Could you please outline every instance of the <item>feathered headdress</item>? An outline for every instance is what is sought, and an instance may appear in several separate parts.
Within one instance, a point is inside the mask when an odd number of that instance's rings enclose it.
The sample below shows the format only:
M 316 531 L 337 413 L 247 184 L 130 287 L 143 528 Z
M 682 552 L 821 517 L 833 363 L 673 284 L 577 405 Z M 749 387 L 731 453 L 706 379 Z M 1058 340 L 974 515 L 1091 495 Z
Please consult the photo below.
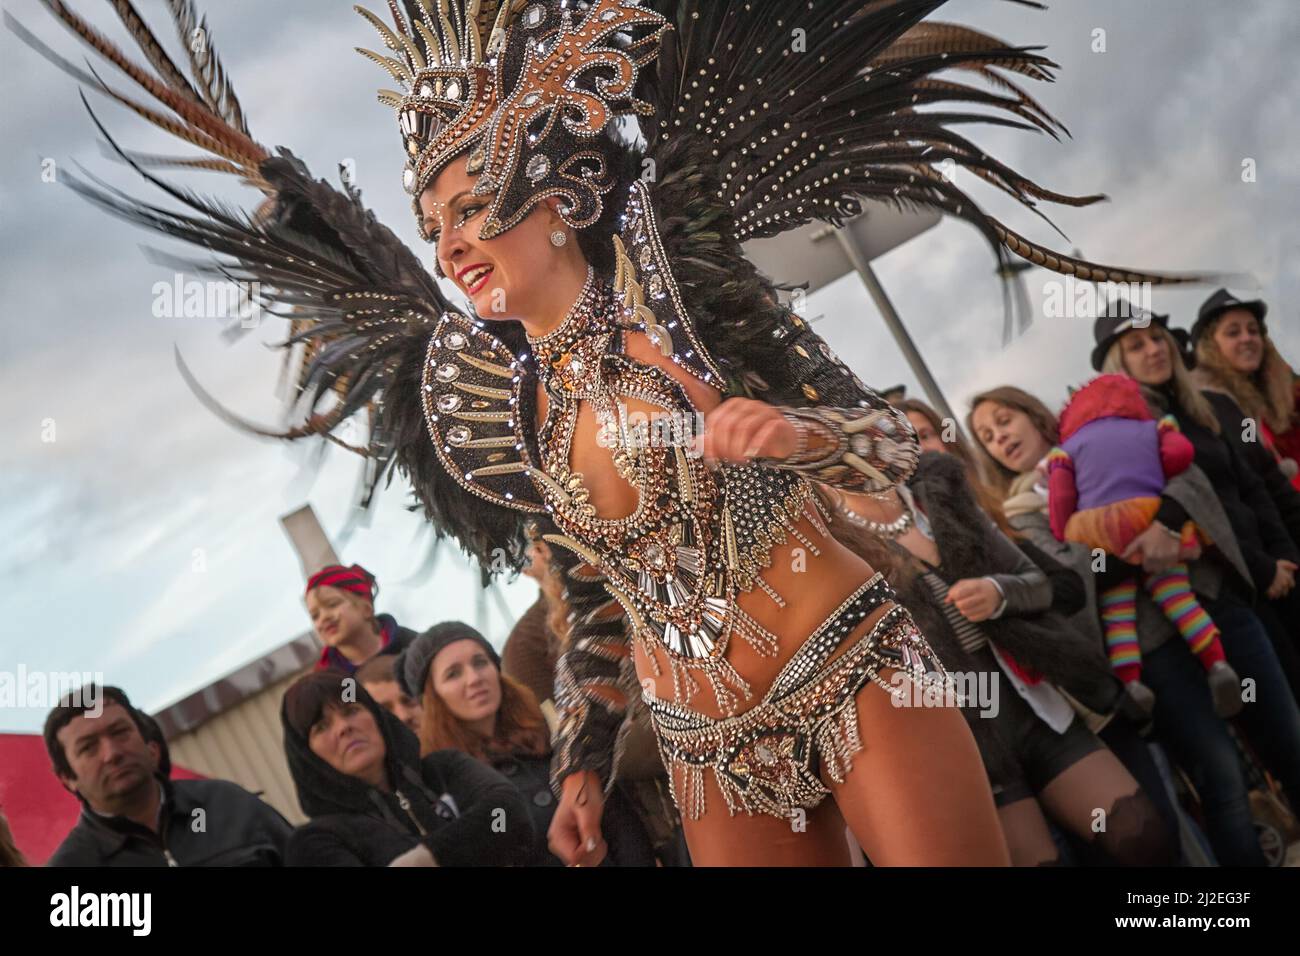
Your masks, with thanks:
M 602 217 L 602 197 L 615 186 L 615 176 L 606 156 L 607 126 L 620 115 L 651 110 L 633 95 L 640 69 L 656 55 L 667 20 L 656 12 L 619 0 L 594 0 L 583 14 L 565 0 L 439 0 L 436 14 L 431 0 L 410 1 L 405 16 L 394 1 L 389 3 L 394 29 L 365 7 L 355 7 L 379 32 L 391 56 L 358 47 L 358 52 L 381 65 L 405 90 L 380 90 L 379 101 L 397 110 L 407 160 L 402 185 L 416 198 L 451 160 L 469 150 L 468 171 L 477 175 L 475 194 L 493 196 L 479 232 L 486 241 L 516 224 L 544 197 L 561 196 L 560 216 L 576 229 L 588 227 Z
M 944 0 L 476 0 L 389 0 L 396 28 L 382 30 L 390 55 L 373 54 L 406 88 L 380 97 L 399 112 L 414 191 L 450 158 L 468 150 L 482 191 L 495 193 L 483 236 L 511 227 L 544 195 L 562 195 L 566 215 L 606 246 L 602 228 L 630 196 L 631 169 L 648 182 L 637 186 L 656 225 L 659 251 L 731 393 L 744 392 L 782 405 L 848 400 L 857 377 L 840 364 L 823 363 L 812 381 L 806 361 L 825 345 L 778 301 L 772 286 L 743 255 L 741 241 L 772 236 L 815 218 L 838 224 L 871 201 L 937 209 L 975 224 L 1003 259 L 1012 254 L 1081 279 L 1160 283 L 1192 280 L 1094 264 L 1037 245 L 986 214 L 955 183 L 949 169 L 963 168 L 1036 210 L 1038 201 L 1085 205 L 1102 197 L 1055 194 L 1001 163 L 955 131 L 962 124 L 991 123 L 1059 135 L 1064 129 L 1018 83 L 1049 80 L 1055 65 L 1035 48 L 1013 47 L 968 27 L 926 20 Z M 302 420 L 282 431 L 243 427 L 284 438 L 328 436 L 354 414 L 370 412 L 369 434 L 357 450 L 370 461 L 368 495 L 394 464 L 408 476 L 433 524 L 457 539 L 486 566 L 518 565 L 526 542 L 520 513 L 489 506 L 460 487 L 430 454 L 421 396 L 425 348 L 440 315 L 450 307 L 420 260 L 362 205 L 357 191 L 318 181 L 285 149 L 277 155 L 256 141 L 190 0 L 166 0 L 190 68 L 187 78 L 128 0 L 111 2 L 143 56 L 130 58 L 58 0 L 41 0 L 51 12 L 149 97 L 136 100 L 55 54 L 5 14 L 9 27 L 73 76 L 207 154 L 199 157 L 148 156 L 110 146 L 183 208 L 169 209 L 66 175 L 73 187 L 111 212 L 216 254 L 197 270 L 260 284 L 267 305 L 281 305 L 292 323 L 285 345 L 306 348 L 296 375 Z M 249 215 L 157 179 L 151 168 L 206 168 L 236 175 L 266 194 L 257 211 Z M 633 115 L 640 128 L 640 145 L 619 146 L 608 120 Z M 519 327 L 504 322 L 493 330 L 513 355 L 526 349 Z M 608 192 L 616 168 L 625 181 Z

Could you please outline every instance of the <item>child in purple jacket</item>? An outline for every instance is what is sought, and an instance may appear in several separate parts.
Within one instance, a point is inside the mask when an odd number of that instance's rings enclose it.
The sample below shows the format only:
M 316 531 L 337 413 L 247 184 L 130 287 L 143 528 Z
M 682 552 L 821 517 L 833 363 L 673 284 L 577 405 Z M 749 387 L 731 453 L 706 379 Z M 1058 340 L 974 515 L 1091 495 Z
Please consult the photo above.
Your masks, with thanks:
M 1180 561 L 1164 572 L 1143 574 L 1132 559 L 1124 557 L 1129 544 L 1154 521 L 1166 482 L 1191 466 L 1195 451 L 1170 415 L 1156 422 L 1135 380 L 1123 375 L 1109 374 L 1096 377 L 1073 394 L 1059 417 L 1059 444 L 1048 456 L 1049 517 L 1054 535 L 1129 562 L 1110 568 L 1099 580 L 1099 599 L 1109 660 L 1131 695 L 1149 713 L 1155 694 L 1141 682 L 1141 660 L 1136 631 L 1136 591 L 1139 580 L 1206 669 L 1217 712 L 1226 717 L 1241 711 L 1240 681 L 1224 656 L 1218 629 L 1192 592 L 1186 560 L 1198 558 L 1203 534 L 1190 520 L 1178 531 L 1182 547 Z

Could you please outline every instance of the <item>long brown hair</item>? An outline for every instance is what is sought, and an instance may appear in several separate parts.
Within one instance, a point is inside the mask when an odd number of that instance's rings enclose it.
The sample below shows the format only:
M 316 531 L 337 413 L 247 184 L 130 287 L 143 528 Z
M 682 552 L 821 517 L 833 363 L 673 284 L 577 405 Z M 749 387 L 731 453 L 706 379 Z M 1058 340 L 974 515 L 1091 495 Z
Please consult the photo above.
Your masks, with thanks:
M 1026 391 L 1015 386 L 1005 385 L 983 391 L 972 397 L 966 419 L 966 424 L 974 439 L 975 450 L 974 455 L 985 483 L 1005 500 L 1011 484 L 1019 475 L 998 462 L 987 450 L 978 438 L 973 419 L 974 410 L 985 401 L 1007 407 L 1025 414 L 1043 439 L 1050 445 L 1056 445 L 1060 439 L 1056 415 L 1039 399 Z
M 970 485 L 977 503 L 1005 535 L 1014 539 L 1022 536 L 1008 523 L 1003 511 L 1001 496 L 985 481 L 968 444 L 960 433 L 955 431 L 952 440 L 942 439 L 953 455 L 963 464 L 967 480 Z M 942 436 L 944 431 L 943 422 L 936 410 L 918 399 L 910 398 L 894 404 L 905 413 L 912 412 L 924 417 L 936 434 Z
M 431 667 L 422 694 L 422 716 L 419 736 L 422 756 L 436 750 L 451 749 L 462 751 L 482 761 L 489 761 L 493 755 L 506 754 L 544 756 L 550 752 L 549 732 L 544 716 L 532 691 L 511 677 L 498 672 L 501 688 L 501 703 L 497 713 L 493 736 L 486 739 L 456 717 L 436 693 Z
M 1220 425 L 1208 401 L 1196 387 L 1182 358 L 1181 350 L 1174 336 L 1164 326 L 1156 326 L 1160 331 L 1169 351 L 1172 373 L 1169 386 L 1176 401 L 1190 418 L 1216 435 L 1220 435 Z M 1122 336 L 1109 347 L 1102 364 L 1102 373 L 1121 374 L 1133 378 L 1123 361 Z M 1150 406 L 1155 390 L 1143 384 L 1142 389 Z
M 1197 367 L 1194 378 L 1206 386 L 1227 391 L 1245 415 L 1265 422 L 1274 433 L 1279 434 L 1291 429 L 1296 410 L 1295 373 L 1279 353 L 1270 337 L 1261 329 L 1263 355 L 1260 367 L 1250 375 L 1242 374 L 1227 361 L 1213 335 L 1217 321 L 1199 337 L 1196 349 Z

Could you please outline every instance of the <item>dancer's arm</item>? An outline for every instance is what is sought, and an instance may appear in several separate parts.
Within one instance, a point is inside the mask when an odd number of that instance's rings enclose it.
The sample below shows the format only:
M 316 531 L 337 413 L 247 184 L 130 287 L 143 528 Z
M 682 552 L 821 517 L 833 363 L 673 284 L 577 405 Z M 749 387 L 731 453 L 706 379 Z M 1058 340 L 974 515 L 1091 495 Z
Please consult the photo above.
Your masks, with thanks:
M 604 577 L 559 549 L 553 551 L 564 583 L 570 630 L 556 668 L 555 701 L 559 723 L 553 743 L 552 785 L 561 799 L 548 834 L 549 849 L 569 865 L 598 865 L 606 851 L 600 831 L 604 796 L 616 772 L 634 675 L 623 610 L 604 590 Z
M 772 467 L 799 472 L 821 483 L 856 492 L 881 491 L 907 480 L 915 470 L 919 452 L 915 433 L 905 416 L 871 392 L 872 402 L 860 407 L 846 408 L 822 406 L 807 408 L 782 407 L 744 398 L 729 398 L 705 418 L 704 455 L 715 460 L 743 462 L 761 459 Z

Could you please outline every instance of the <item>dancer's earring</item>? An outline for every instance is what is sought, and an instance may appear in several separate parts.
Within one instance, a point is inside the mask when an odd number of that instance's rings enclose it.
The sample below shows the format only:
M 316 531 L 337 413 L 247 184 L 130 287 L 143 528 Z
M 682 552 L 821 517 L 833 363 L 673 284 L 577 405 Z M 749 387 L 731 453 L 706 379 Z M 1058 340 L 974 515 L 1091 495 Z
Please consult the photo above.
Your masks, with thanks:
M 564 230 L 556 229 L 550 233 L 550 241 L 553 246 L 558 248 L 564 246 L 568 240 L 567 234 Z

